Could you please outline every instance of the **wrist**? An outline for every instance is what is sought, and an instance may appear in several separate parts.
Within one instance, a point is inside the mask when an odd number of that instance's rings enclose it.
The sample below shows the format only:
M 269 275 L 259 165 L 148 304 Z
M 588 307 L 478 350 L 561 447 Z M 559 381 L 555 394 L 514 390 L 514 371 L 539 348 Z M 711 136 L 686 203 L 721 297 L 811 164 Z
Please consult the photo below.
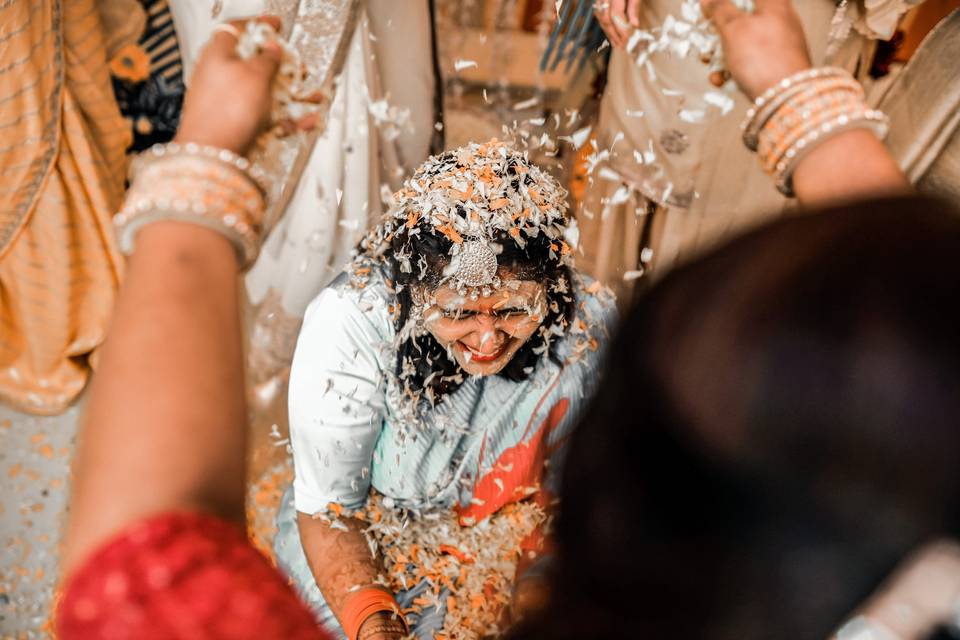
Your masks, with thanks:
M 367 640 L 371 638 L 381 638 L 388 639 L 405 637 L 408 633 L 406 622 L 400 612 L 400 607 L 390 592 L 381 586 L 369 586 L 355 591 L 345 600 L 340 616 L 340 621 L 348 640 Z
M 391 640 L 407 637 L 407 629 L 405 624 L 394 612 L 380 611 L 369 615 L 360 626 L 357 635 L 357 640 Z
M 219 135 L 215 132 L 203 129 L 192 125 L 188 123 L 181 126 L 175 135 L 173 141 L 178 144 L 185 145 L 189 143 L 193 143 L 203 146 L 210 146 L 219 149 L 225 149 L 241 156 L 246 156 L 247 151 L 249 150 L 250 144 L 237 141 L 229 136 Z
M 754 101 L 760 96 L 784 80 L 802 72 L 812 69 L 812 64 L 809 59 L 798 59 L 791 62 L 785 62 L 774 72 L 750 85 L 742 87 L 743 91 L 751 101 Z

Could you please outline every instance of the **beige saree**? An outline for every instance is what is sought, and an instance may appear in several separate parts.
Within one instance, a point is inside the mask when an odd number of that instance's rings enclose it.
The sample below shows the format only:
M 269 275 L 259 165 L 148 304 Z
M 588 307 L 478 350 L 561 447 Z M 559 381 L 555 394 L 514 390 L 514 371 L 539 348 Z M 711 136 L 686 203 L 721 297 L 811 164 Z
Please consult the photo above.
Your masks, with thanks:
M 114 240 L 111 219 L 122 198 L 126 150 L 132 136 L 115 103 L 108 70 L 106 44 L 96 0 L 16 0 L 0 3 L 0 86 L 0 173 L 4 174 L 0 191 L 0 401 L 36 415 L 61 413 L 81 392 L 89 375 L 88 357 L 102 343 L 123 264 Z
M 594 174 L 578 216 L 581 233 L 581 267 L 616 291 L 623 305 L 628 303 L 635 284 L 650 274 L 661 274 L 680 261 L 686 260 L 728 237 L 784 213 L 792 204 L 781 196 L 742 143 L 738 126 L 749 104 L 740 91 L 727 92 L 734 104 L 726 115 L 702 99 L 716 88 L 709 84 L 707 68 L 695 56 L 679 57 L 664 53 L 651 60 L 657 77 L 636 64 L 621 48 L 613 51 L 608 70 L 607 88 L 602 100 L 596 138 L 599 149 L 611 153 Z M 793 3 L 802 21 L 815 65 L 831 64 L 852 70 L 867 69 L 875 37 L 890 37 L 900 16 L 912 5 L 908 0 L 895 0 L 854 5 L 852 35 L 829 51 L 831 23 L 837 8 L 832 0 L 808 0 Z M 642 3 L 641 22 L 649 26 L 662 25 L 667 16 L 680 14 L 677 0 L 653 0 Z

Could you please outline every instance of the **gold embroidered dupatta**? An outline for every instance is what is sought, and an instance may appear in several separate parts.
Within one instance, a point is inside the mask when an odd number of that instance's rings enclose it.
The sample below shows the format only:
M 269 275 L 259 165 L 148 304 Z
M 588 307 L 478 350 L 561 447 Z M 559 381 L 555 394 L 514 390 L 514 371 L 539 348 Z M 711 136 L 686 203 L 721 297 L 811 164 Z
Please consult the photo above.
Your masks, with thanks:
M 0 193 L 0 401 L 34 414 L 56 414 L 68 407 L 87 383 L 90 354 L 102 343 L 123 263 L 114 239 L 111 218 L 122 198 L 130 131 L 116 106 L 107 65 L 104 36 L 95 0 L 0 0 L 0 131 L 0 173 L 3 177 Z

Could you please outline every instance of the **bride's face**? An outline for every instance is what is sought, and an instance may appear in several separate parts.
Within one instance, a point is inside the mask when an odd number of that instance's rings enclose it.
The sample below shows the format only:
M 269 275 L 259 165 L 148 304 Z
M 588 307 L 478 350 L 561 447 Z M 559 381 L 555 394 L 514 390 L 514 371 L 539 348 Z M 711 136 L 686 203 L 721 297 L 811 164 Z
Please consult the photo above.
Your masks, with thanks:
M 473 300 L 443 286 L 429 294 L 429 306 L 424 312 L 425 326 L 456 360 L 463 370 L 472 375 L 484 376 L 497 374 L 508 364 L 523 344 L 532 337 L 543 322 L 546 312 L 546 295 L 542 285 L 534 281 L 505 281 L 504 285 L 489 295 Z

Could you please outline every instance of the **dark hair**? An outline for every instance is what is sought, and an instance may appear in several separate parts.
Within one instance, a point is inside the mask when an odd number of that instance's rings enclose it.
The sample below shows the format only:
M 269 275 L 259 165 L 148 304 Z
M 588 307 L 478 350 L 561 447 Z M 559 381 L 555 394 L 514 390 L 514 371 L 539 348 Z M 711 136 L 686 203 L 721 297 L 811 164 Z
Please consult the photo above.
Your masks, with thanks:
M 462 385 L 464 372 L 432 335 L 421 331 L 404 334 L 413 310 L 412 289 L 444 286 L 444 269 L 450 265 L 454 242 L 463 240 L 452 228 L 477 216 L 476 208 L 468 214 L 462 200 L 449 201 L 443 229 L 420 209 L 434 207 L 417 198 L 418 193 L 444 194 L 450 190 L 449 176 L 477 171 L 476 160 L 480 156 L 485 162 L 481 168 L 495 187 L 485 191 L 480 206 L 503 207 L 505 202 L 538 210 L 532 217 L 518 210 L 509 226 L 499 225 L 487 240 L 498 248 L 499 277 L 539 281 L 546 289 L 547 312 L 537 333 L 521 346 L 499 375 L 514 382 L 527 379 L 544 355 L 560 365 L 552 337 L 563 334 L 572 320 L 576 303 L 571 273 L 563 256 L 568 249 L 560 236 L 567 222 L 564 190 L 547 174 L 528 162 L 527 156 L 495 140 L 483 145 L 472 144 L 434 156 L 422 165 L 397 195 L 396 209 L 388 214 L 385 221 L 359 247 L 360 256 L 368 259 L 371 268 L 379 268 L 398 301 L 393 311 L 395 326 L 401 336 L 394 370 L 407 397 L 433 404 Z M 543 189 L 556 200 L 541 200 Z
M 633 308 L 610 349 L 603 383 L 568 444 L 549 606 L 513 633 L 513 638 L 690 638 L 716 640 L 825 639 L 911 550 L 937 535 L 960 536 L 960 311 L 960 217 L 942 202 L 920 198 L 875 200 L 782 221 L 752 233 L 668 275 Z
M 526 380 L 544 353 L 544 348 L 552 334 L 551 327 L 565 328 L 572 319 L 575 308 L 575 298 L 569 268 L 551 257 L 553 242 L 543 234 L 526 240 L 522 248 L 504 233 L 493 239 L 502 249 L 498 257 L 502 277 L 508 274 L 516 279 L 537 281 L 545 287 L 547 294 L 547 312 L 539 331 L 527 341 L 498 375 L 512 381 Z M 395 315 L 395 326 L 399 330 L 408 322 L 413 306 L 412 287 L 437 287 L 448 264 L 452 240 L 431 230 L 428 224 L 420 223 L 421 233 L 396 235 L 386 256 L 390 278 L 396 291 L 398 309 Z M 428 388 L 435 401 L 454 391 L 462 384 L 463 376 L 459 365 L 449 357 L 445 348 L 429 333 L 405 339 L 398 347 L 396 366 L 397 376 L 405 369 L 410 373 L 404 378 L 407 391 L 416 394 Z M 415 265 L 413 271 L 405 273 L 396 257 L 399 253 L 409 257 L 412 265 L 423 264 L 425 271 L 421 274 Z M 552 342 L 547 352 L 553 361 L 559 363 Z

